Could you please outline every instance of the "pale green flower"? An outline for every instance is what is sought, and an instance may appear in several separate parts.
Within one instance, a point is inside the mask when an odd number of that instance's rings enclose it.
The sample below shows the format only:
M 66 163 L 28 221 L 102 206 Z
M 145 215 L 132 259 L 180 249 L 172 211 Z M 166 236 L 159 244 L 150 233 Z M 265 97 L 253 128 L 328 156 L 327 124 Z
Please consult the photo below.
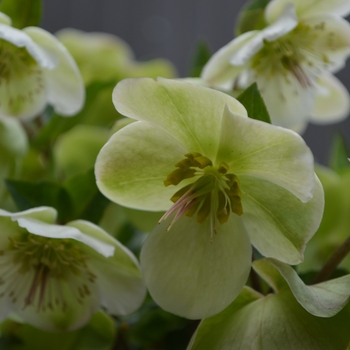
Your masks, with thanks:
M 132 253 L 96 225 L 82 220 L 73 221 L 63 226 L 54 224 L 57 214 L 53 208 L 41 207 L 17 213 L 11 213 L 0 209 L 0 228 L 1 232 L 0 245 L 0 321 L 14 314 L 27 323 L 46 330 L 71 330 L 81 327 L 89 321 L 91 315 L 103 307 L 110 313 L 116 315 L 124 315 L 135 311 L 141 304 L 145 295 L 145 289 L 136 260 Z
M 85 93 L 83 82 L 78 69 L 73 59 L 66 49 L 53 35 L 38 27 L 28 27 L 21 30 L 11 27 L 11 18 L 0 12 L 0 115 L 14 116 L 25 119 L 34 117 L 44 109 L 47 104 L 51 104 L 57 112 L 63 115 L 73 115 L 79 111 L 84 103 Z
M 246 32 L 241 35 L 219 50 L 209 61 L 203 70 L 202 77 L 205 81 L 215 86 L 229 88 L 245 88 L 253 82 L 257 82 L 274 124 L 303 131 L 309 120 L 321 123 L 340 121 L 348 116 L 350 108 L 350 99 L 347 91 L 340 81 L 331 74 L 343 67 L 346 59 L 350 52 L 350 24 L 340 16 L 346 16 L 350 11 L 349 2 L 344 0 L 335 1 L 293 0 L 274 0 L 269 2 L 265 10 L 265 19 L 268 25 L 265 29 Z
M 323 208 L 323 193 L 322 188 L 313 171 L 313 156 L 303 140 L 294 132 L 249 118 L 245 109 L 237 100 L 221 92 L 187 83 L 160 78 L 156 81 L 144 78 L 124 80 L 117 85 L 113 94 L 114 104 L 120 113 L 139 121 L 126 126 L 114 134 L 98 155 L 95 167 L 98 186 L 104 195 L 121 205 L 142 210 L 167 211 L 146 241 L 141 252 L 141 265 L 147 286 L 156 302 L 166 310 L 190 318 L 202 318 L 216 313 L 224 308 L 236 297 L 247 280 L 251 263 L 251 242 L 263 255 L 275 257 L 291 264 L 301 263 L 305 245 L 317 228 L 321 219 Z

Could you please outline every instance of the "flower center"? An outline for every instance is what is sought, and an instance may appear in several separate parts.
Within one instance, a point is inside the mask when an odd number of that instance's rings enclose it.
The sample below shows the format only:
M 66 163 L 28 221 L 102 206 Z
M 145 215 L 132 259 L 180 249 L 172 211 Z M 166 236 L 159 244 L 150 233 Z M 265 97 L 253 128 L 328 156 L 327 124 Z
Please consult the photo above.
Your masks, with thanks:
M 322 22 L 313 26 L 300 22 L 296 28 L 289 33 L 272 42 L 265 41 L 263 47 L 254 57 L 252 61 L 252 67 L 258 75 L 272 76 L 277 75 L 284 76 L 288 81 L 288 76 L 291 72 L 296 78 L 302 87 L 312 86 L 312 81 L 305 70 L 314 69 L 318 69 L 326 67 L 332 63 L 323 51 L 324 47 L 331 48 L 335 48 L 334 40 L 334 36 L 332 32 L 325 33 L 325 23 Z
M 22 236 L 15 238 L 10 238 L 9 248 L 6 252 L 0 251 L 0 266 L 2 273 L 0 280 L 0 297 L 8 296 L 13 304 L 18 301 L 23 302 L 23 308 L 35 304 L 38 310 L 45 311 L 47 308 L 51 310 L 57 306 L 64 310 L 67 306 L 62 288 L 62 282 L 69 284 L 78 302 L 82 302 L 83 299 L 90 294 L 88 283 L 94 283 L 96 277 L 88 269 L 86 263 L 87 257 L 71 239 L 57 239 L 44 237 L 28 233 L 24 233 Z M 29 284 L 24 286 L 25 281 Z
M 244 214 L 241 202 L 241 193 L 237 176 L 228 172 L 229 168 L 226 163 L 221 163 L 218 167 L 214 167 L 211 160 L 197 152 L 185 153 L 186 158 L 175 164 L 176 169 L 168 175 L 164 182 L 164 186 L 177 185 L 182 181 L 191 178 L 198 178 L 194 182 L 183 187 L 170 198 L 175 204 L 168 210 L 160 220 L 160 222 L 165 220 L 174 213 L 176 213 L 168 229 L 168 231 L 181 216 L 196 216 L 197 223 L 203 223 L 209 216 L 211 228 L 211 239 L 217 232 L 215 226 L 217 221 L 222 224 L 228 221 L 231 212 L 240 215 Z

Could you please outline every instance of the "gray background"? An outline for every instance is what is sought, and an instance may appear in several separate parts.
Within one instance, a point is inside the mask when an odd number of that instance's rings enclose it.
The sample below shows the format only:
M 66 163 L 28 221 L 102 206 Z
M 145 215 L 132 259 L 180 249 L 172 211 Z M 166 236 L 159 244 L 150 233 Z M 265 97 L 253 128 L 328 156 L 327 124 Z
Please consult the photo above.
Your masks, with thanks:
M 167 58 L 174 63 L 183 78 L 187 75 L 196 44 L 200 40 L 205 40 L 214 52 L 233 39 L 233 34 L 236 15 L 245 2 L 244 0 L 44 0 L 44 12 L 42 27 L 53 33 L 65 27 L 71 27 L 87 31 L 100 31 L 112 33 L 124 39 L 133 49 L 138 60 L 145 60 L 158 57 Z M 350 142 L 350 117 L 344 122 L 328 126 L 310 125 L 303 136 L 313 151 L 316 161 L 326 164 L 332 136 L 336 132 L 340 130 Z M 348 67 L 336 74 L 350 90 L 350 61 Z

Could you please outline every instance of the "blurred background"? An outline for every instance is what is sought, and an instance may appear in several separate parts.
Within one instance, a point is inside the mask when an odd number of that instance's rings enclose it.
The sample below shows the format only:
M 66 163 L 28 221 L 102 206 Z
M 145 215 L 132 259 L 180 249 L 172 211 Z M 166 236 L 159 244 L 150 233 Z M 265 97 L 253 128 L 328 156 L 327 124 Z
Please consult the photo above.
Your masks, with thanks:
M 155 58 L 166 58 L 173 62 L 177 69 L 180 76 L 184 78 L 188 75 L 196 46 L 201 41 L 206 41 L 213 53 L 233 39 L 236 15 L 245 2 L 244 0 L 44 0 L 44 14 L 42 24 L 43 28 L 53 33 L 63 28 L 70 27 L 90 32 L 106 32 L 114 34 L 125 40 L 133 49 L 136 59 L 143 61 Z M 303 136 L 313 152 L 317 162 L 327 164 L 332 137 L 338 132 L 342 133 L 350 144 L 350 117 L 344 122 L 327 126 L 310 125 Z M 337 75 L 350 91 L 350 63 L 346 68 L 340 71 Z

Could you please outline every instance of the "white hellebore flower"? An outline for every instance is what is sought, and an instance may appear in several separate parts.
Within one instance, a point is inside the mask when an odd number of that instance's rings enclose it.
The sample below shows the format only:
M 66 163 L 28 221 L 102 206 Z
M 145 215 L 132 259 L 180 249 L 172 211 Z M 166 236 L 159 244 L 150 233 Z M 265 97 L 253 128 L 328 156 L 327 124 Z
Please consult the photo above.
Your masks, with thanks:
M 350 101 L 348 92 L 339 80 L 331 74 L 343 67 L 346 59 L 350 53 L 350 24 L 340 16 L 346 16 L 350 11 L 350 2 L 346 0 L 333 1 L 329 0 L 272 0 L 265 9 L 265 20 L 269 25 L 262 30 L 249 31 L 241 35 L 215 53 L 204 68 L 201 76 L 206 82 L 218 87 L 224 87 L 245 88 L 256 80 L 265 101 L 273 123 L 285 127 L 301 131 L 306 127 L 308 119 L 321 123 L 340 121 L 349 115 Z
M 57 113 L 64 115 L 74 115 L 82 108 L 85 98 L 84 85 L 79 71 L 75 62 L 67 50 L 52 34 L 38 27 L 28 27 L 21 30 L 11 27 L 11 18 L 0 12 L 0 114 L 25 119 L 33 118 L 44 109 L 47 104 L 51 104 Z
M 143 301 L 146 291 L 136 259 L 131 252 L 100 228 L 90 222 L 79 220 L 68 223 L 64 226 L 54 224 L 57 214 L 55 209 L 48 207 L 39 207 L 17 213 L 0 210 L 0 321 L 14 313 L 25 322 L 46 330 L 71 330 L 81 327 L 89 321 L 92 314 L 102 306 L 111 314 L 124 315 L 135 311 Z

